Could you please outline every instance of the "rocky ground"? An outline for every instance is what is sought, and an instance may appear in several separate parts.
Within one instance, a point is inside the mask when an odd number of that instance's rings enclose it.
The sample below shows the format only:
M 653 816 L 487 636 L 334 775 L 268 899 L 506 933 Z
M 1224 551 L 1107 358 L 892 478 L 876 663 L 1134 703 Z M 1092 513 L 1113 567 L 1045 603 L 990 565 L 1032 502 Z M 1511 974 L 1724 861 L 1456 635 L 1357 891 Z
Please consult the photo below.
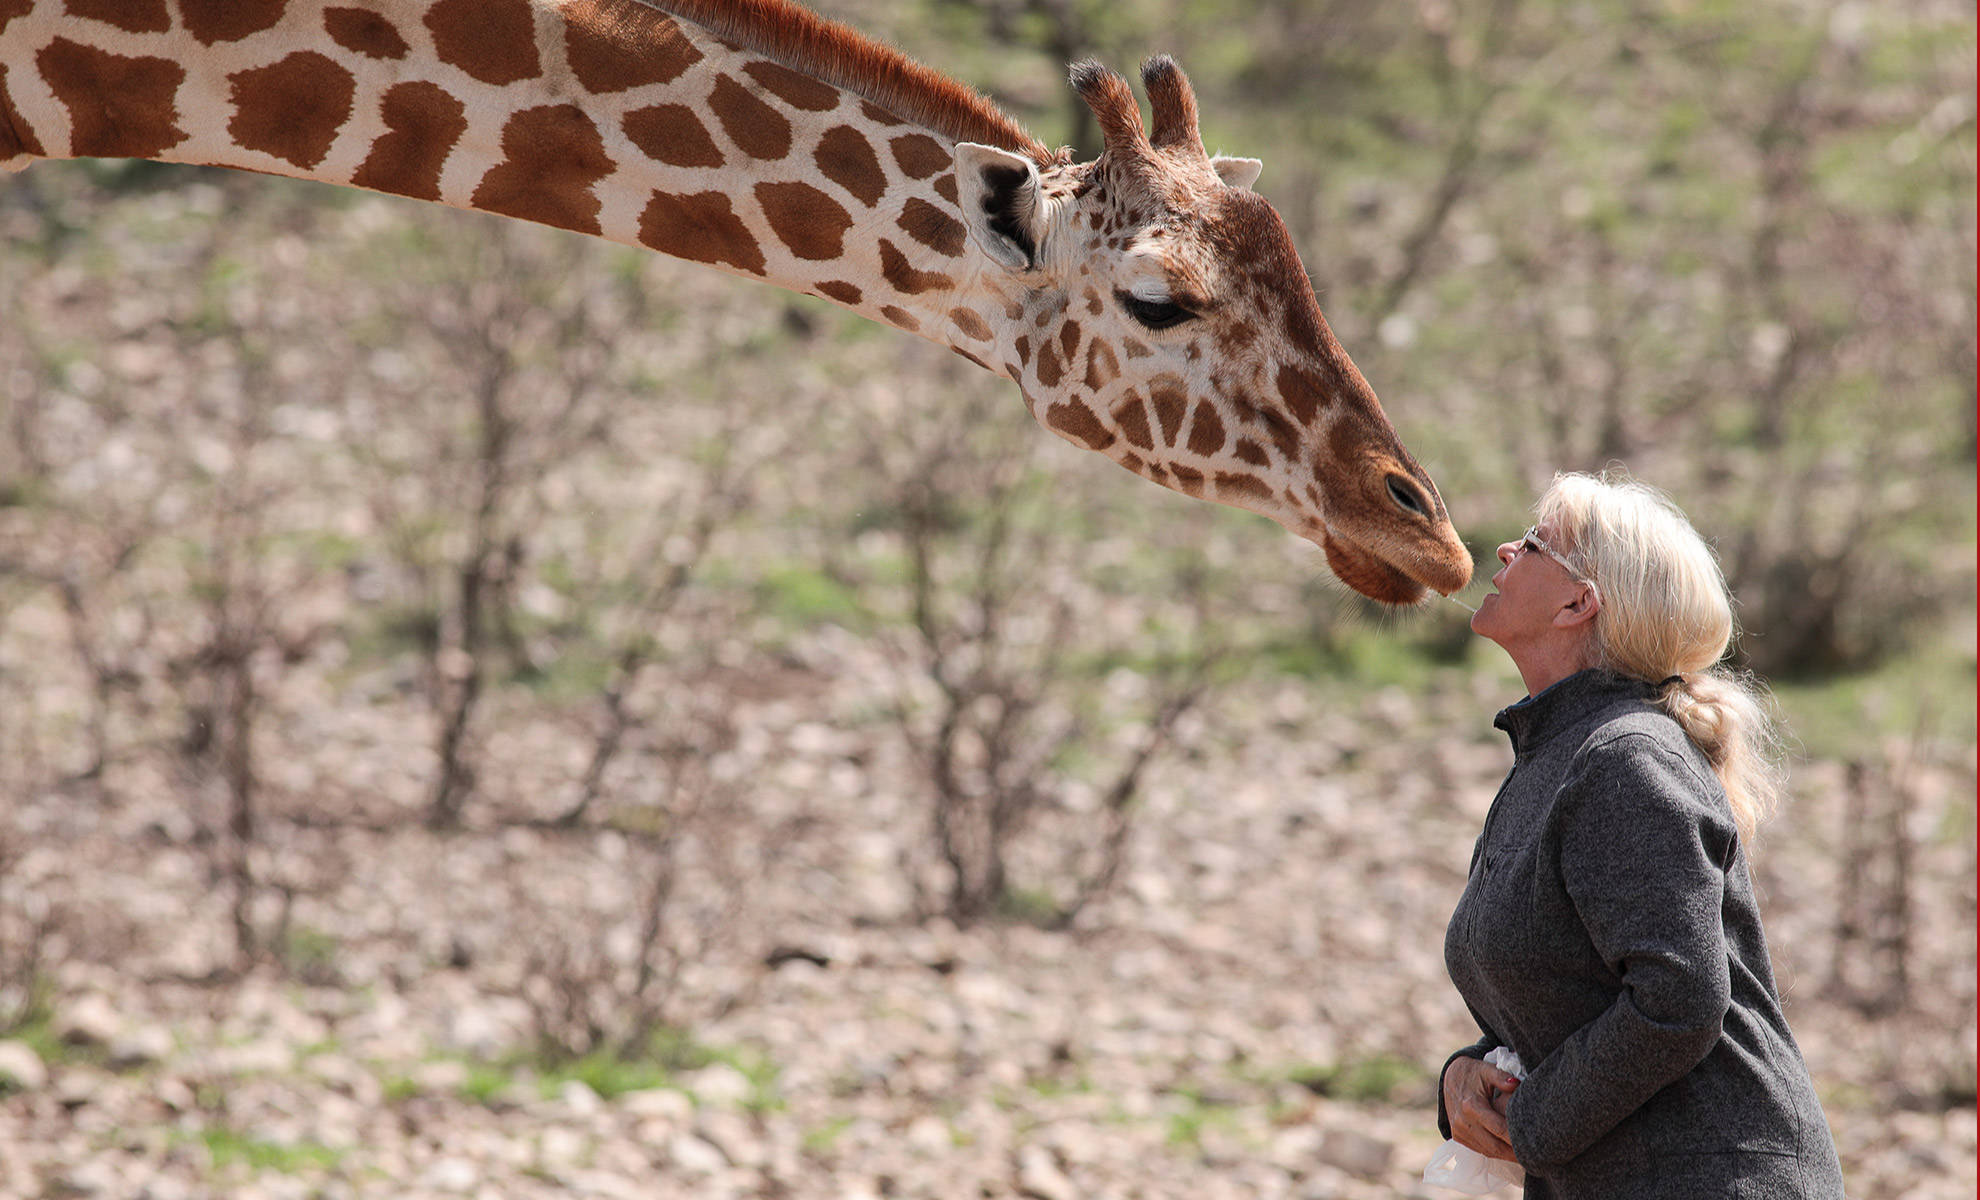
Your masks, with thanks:
M 487 807 L 461 833 L 433 834 L 390 805 L 415 794 L 391 764 L 420 761 L 420 718 L 385 701 L 327 706 L 310 761 L 278 765 L 296 784 L 264 826 L 264 878 L 288 879 L 285 958 L 234 974 L 225 885 L 174 781 L 133 767 L 107 791 L 49 790 L 11 805 L 4 898 L 14 965 L 35 927 L 48 1004 L 0 1048 L 0 1195 L 24 1197 L 1035 1197 L 1374 1197 L 1444 1195 L 1417 1180 L 1436 1142 L 1430 1072 L 1471 1033 L 1440 968 L 1441 925 L 1460 888 L 1471 840 L 1509 755 L 1488 719 L 1510 682 L 1488 669 L 1360 695 L 1271 680 L 1235 686 L 1201 714 L 1150 782 L 1129 866 L 1111 896 L 1068 931 L 915 919 L 907 867 L 922 831 L 908 761 L 869 720 L 850 664 L 817 650 L 785 686 L 739 701 L 754 871 L 726 910 L 683 909 L 667 1019 L 686 1036 L 675 1053 L 644 1064 L 556 1063 L 530 1053 L 567 988 L 610 1020 L 637 927 L 639 847 L 613 828 L 554 830 Z M 1766 839 L 1760 876 L 1789 1010 L 1827 1104 L 1855 1197 L 1955 1198 L 1975 1194 L 1972 759 L 1914 758 L 1885 772 L 1908 796 L 1901 872 L 1908 923 L 1898 959 L 1876 959 L 1844 918 L 1868 885 L 1850 822 L 1866 775 L 1820 760 L 1798 767 L 1795 802 Z M 556 749 L 555 731 L 504 739 L 483 778 L 520 781 Z M 1873 977 L 1897 964 L 1906 986 L 1877 1000 L 1843 987 L 1862 956 Z

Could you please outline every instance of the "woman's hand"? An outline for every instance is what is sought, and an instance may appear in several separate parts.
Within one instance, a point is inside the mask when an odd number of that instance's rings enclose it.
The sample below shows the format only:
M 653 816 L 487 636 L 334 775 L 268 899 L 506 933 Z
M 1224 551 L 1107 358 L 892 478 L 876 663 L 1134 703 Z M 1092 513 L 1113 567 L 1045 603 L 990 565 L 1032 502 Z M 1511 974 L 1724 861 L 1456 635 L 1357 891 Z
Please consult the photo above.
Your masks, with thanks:
M 1520 1085 L 1517 1078 L 1477 1059 L 1459 1056 L 1450 1063 L 1444 1074 L 1442 1084 L 1445 1110 L 1454 1140 L 1490 1158 L 1515 1161 L 1505 1114 L 1510 1095 Z

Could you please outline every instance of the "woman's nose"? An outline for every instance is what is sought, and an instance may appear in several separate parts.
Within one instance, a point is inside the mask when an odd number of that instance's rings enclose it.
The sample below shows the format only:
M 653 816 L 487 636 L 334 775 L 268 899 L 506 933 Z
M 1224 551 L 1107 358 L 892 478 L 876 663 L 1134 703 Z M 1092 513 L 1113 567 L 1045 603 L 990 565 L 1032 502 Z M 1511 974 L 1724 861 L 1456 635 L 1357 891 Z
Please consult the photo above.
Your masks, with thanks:
M 1517 553 L 1521 543 L 1517 541 L 1509 541 L 1499 545 L 1496 552 L 1497 557 L 1502 564 L 1509 564 Z

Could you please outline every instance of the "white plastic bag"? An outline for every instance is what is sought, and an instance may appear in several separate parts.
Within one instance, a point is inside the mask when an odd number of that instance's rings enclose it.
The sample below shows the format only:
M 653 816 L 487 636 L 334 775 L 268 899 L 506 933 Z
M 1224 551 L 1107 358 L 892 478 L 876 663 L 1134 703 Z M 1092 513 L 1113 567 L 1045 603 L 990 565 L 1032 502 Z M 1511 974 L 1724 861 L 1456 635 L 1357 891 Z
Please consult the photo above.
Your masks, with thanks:
M 1423 1174 L 1423 1181 L 1469 1195 L 1482 1195 L 1498 1190 L 1509 1183 L 1524 1186 L 1524 1171 L 1518 1164 L 1485 1156 L 1453 1140 L 1447 1140 L 1433 1155 Z M 1524 1070 L 1516 1053 L 1507 1047 L 1497 1047 L 1485 1056 L 1484 1062 L 1518 1078 L 1524 1078 Z

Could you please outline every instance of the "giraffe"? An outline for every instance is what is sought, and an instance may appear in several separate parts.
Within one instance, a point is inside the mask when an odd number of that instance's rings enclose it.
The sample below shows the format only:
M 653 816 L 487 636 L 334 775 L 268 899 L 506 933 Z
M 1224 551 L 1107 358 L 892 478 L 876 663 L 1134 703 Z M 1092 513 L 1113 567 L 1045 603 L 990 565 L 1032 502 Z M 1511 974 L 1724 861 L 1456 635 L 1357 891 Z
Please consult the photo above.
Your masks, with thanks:
M 1432 481 L 1403 446 L 1372 390 L 1331 333 L 1282 220 L 1252 189 L 1260 162 L 1205 152 L 1191 85 L 1166 56 L 1142 65 L 1150 123 L 1124 78 L 1091 61 L 1071 68 L 1071 85 L 1097 117 L 1104 148 L 1087 163 L 1048 148 L 975 91 L 790 0 L 0 0 L 0 164 L 15 171 L 38 159 L 101 156 L 213 165 L 322 181 L 534 221 L 693 261 L 816 297 L 932 341 L 1017 384 L 1029 412 L 1049 431 L 1162 486 L 1262 514 L 1322 548 L 1334 575 L 1359 594 L 1400 606 L 1463 588 L 1472 565 Z

